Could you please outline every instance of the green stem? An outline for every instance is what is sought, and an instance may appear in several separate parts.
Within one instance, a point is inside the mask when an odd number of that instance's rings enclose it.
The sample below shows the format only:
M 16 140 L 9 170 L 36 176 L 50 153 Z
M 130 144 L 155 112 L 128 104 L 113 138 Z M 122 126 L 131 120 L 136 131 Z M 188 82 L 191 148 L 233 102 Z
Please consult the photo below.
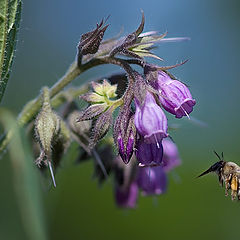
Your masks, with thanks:
M 50 92 L 50 96 L 51 98 L 55 96 L 58 93 L 67 85 L 71 82 L 78 76 L 85 71 L 91 68 L 92 67 L 105 63 L 98 59 L 93 59 L 88 62 L 78 67 L 76 62 L 73 63 L 63 77 L 61 78 L 51 87 Z M 38 97 L 32 100 L 25 105 L 23 109 L 20 113 L 18 117 L 18 122 L 19 126 L 23 126 L 33 119 L 32 118 L 38 113 L 38 112 L 41 107 L 41 95 L 38 96 Z M 13 136 L 14 132 L 13 128 L 7 132 L 7 133 L 2 142 L 0 148 L 0 152 L 4 150 L 10 141 Z
M 50 89 L 50 97 L 52 98 L 57 94 L 66 86 L 74 80 L 74 79 L 87 70 L 95 66 L 97 66 L 103 64 L 112 64 L 120 66 L 124 68 L 126 72 L 130 75 L 132 75 L 131 67 L 124 60 L 110 57 L 102 57 L 100 58 L 94 58 L 86 63 L 79 66 L 78 67 L 77 62 L 75 62 L 71 65 L 69 69 L 62 78 L 59 79 Z M 42 103 L 41 96 L 40 94 L 38 97 L 32 100 L 28 103 L 25 106 L 21 112 L 18 117 L 18 123 L 20 127 L 23 126 L 33 119 L 36 115 L 41 107 Z M 8 144 L 13 136 L 14 132 L 13 130 L 9 130 L 5 137 L 0 146 L 0 152 L 5 149 Z
M 81 69 L 76 66 L 78 65 L 74 62 L 64 76 L 60 79 L 51 87 L 50 92 L 49 94 L 51 98 L 53 97 L 59 92 L 67 85 L 73 80 L 81 73 Z M 18 121 L 19 125 L 22 126 L 29 122 L 37 113 L 41 106 L 41 97 L 40 94 L 37 98 L 31 101 L 24 107 L 23 111 L 19 114 Z

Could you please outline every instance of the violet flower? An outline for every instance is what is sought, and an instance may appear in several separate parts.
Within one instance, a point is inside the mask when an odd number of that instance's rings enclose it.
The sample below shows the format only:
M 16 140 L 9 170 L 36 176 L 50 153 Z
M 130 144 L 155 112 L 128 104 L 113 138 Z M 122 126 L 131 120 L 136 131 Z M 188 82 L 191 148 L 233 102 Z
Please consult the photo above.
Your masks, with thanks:
M 144 195 L 159 195 L 165 192 L 167 187 L 167 178 L 166 174 L 161 166 L 157 166 L 159 167 L 139 167 L 138 172 L 138 180 L 137 178 L 139 188 L 141 189 Z
M 172 80 L 169 75 L 162 71 L 158 71 L 158 77 L 157 81 L 153 82 L 152 83 L 151 85 L 159 91 L 159 98 L 160 102 L 164 108 L 166 110 L 171 113 L 175 115 L 176 118 L 182 118 L 183 116 L 187 116 L 191 113 L 196 102 L 192 97 L 190 92 L 186 85 L 185 85 L 181 82 L 177 80 Z
M 153 96 L 150 92 L 147 91 L 144 103 L 141 105 L 137 99 L 135 98 L 136 111 L 135 114 L 134 121 L 136 128 L 140 135 L 142 135 L 147 143 L 157 143 L 158 147 L 160 147 L 160 143 L 163 138 L 168 136 L 167 131 L 167 119 L 163 111 L 159 105 L 156 102 Z
M 181 159 L 180 159 L 178 150 L 176 144 L 172 141 L 168 139 L 163 139 L 162 144 L 164 150 L 163 151 L 163 155 L 162 162 L 163 170 L 166 172 L 168 172 L 177 166 L 181 164 Z
M 151 143 L 149 144 L 145 143 L 143 139 L 140 139 L 137 145 L 137 149 L 135 153 L 136 157 L 140 164 L 138 164 L 142 167 L 143 166 L 148 166 L 155 165 L 153 166 L 159 165 L 161 164 L 163 155 L 163 148 L 161 143 L 159 146 L 159 148 L 155 143 Z
M 116 203 L 119 207 L 130 208 L 135 208 L 136 206 L 137 201 L 138 197 L 138 186 L 136 182 L 132 182 L 127 189 L 119 187 L 116 187 L 115 192 L 115 197 Z

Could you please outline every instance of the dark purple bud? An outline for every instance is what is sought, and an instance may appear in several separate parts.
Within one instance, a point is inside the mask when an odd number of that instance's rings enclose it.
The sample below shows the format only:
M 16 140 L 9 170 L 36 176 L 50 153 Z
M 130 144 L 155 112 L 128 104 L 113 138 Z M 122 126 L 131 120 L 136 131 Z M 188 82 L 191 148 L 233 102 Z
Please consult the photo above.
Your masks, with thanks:
M 120 187 L 116 187 L 115 192 L 115 197 L 116 203 L 119 207 L 128 208 L 135 208 L 136 206 L 137 201 L 138 197 L 138 186 L 136 182 L 132 182 L 127 189 L 123 189 Z
M 130 160 L 133 153 L 133 149 L 135 142 L 135 133 L 132 133 L 135 131 L 130 130 L 128 135 L 125 135 L 125 138 L 120 134 L 118 135 L 117 140 L 119 151 L 119 153 L 121 157 L 125 164 L 127 164 Z M 124 141 L 124 139 L 125 140 L 125 144 Z
M 114 125 L 114 138 L 115 142 L 118 147 L 119 153 L 124 163 L 127 164 L 130 160 L 132 156 L 134 147 L 135 145 L 136 129 L 134 123 L 134 116 L 132 112 L 131 111 L 130 103 L 132 98 L 128 101 L 127 100 L 123 106 L 122 106 L 119 114 Z
M 148 143 L 157 143 L 158 147 L 160 146 L 160 143 L 162 139 L 168 136 L 167 131 L 167 119 L 163 111 L 159 105 L 156 102 L 153 96 L 150 92 L 147 91 L 144 103 L 141 105 L 139 101 L 135 98 L 135 102 L 136 110 L 134 121 L 137 130 L 138 130 L 139 134 L 143 136 L 145 141 Z
M 142 189 L 144 195 L 159 195 L 165 192 L 167 187 L 167 178 L 165 173 L 162 167 L 160 166 L 156 167 L 147 167 L 139 168 L 138 175 L 138 180 L 137 180 L 139 188 Z
M 168 172 L 177 166 L 181 164 L 181 160 L 179 156 L 179 153 L 177 147 L 175 143 L 168 139 L 163 139 L 162 143 L 163 149 L 163 157 L 162 162 L 163 170 L 166 172 Z
M 155 165 L 153 166 L 159 165 L 161 164 L 163 155 L 163 148 L 161 143 L 159 146 L 159 148 L 156 143 L 151 143 L 149 144 L 145 143 L 143 139 L 140 139 L 136 147 L 137 149 L 135 153 L 136 157 L 140 164 L 140 166 L 148 166 Z
M 104 26 L 104 20 L 102 20 L 93 31 L 89 32 L 86 33 L 81 36 L 81 39 L 78 46 L 79 54 L 79 55 L 94 54 L 98 51 L 100 44 L 103 38 L 105 32 L 108 26 L 109 25 Z
M 162 71 L 158 71 L 158 76 L 157 80 L 153 83 L 153 87 L 155 87 L 159 92 L 159 98 L 160 102 L 165 109 L 176 116 L 176 118 L 180 118 L 184 116 L 189 116 L 187 115 L 191 113 L 196 102 L 192 97 L 190 92 L 187 86 L 181 82 L 177 80 L 172 80 L 169 75 Z

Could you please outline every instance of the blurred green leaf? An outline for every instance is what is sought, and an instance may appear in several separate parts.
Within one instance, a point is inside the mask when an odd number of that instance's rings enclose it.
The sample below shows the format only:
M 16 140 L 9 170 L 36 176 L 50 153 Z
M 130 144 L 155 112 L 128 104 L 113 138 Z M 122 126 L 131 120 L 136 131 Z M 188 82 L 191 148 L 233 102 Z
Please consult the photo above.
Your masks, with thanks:
M 16 43 L 16 37 L 21 17 L 21 6 L 22 4 L 21 0 L 0 0 L 0 103 L 2 98 L 9 78 L 11 66 L 13 61 L 15 45 Z
M 9 152 L 12 165 L 14 187 L 16 192 L 16 196 L 20 211 L 24 228 L 26 233 L 30 239 L 39 240 L 43 240 L 47 239 L 46 234 L 44 223 L 44 213 L 42 205 L 42 198 L 40 190 L 39 177 L 39 173 L 36 168 L 34 164 L 34 160 L 30 150 L 29 145 L 23 132 L 17 125 L 16 120 L 10 112 L 4 109 L 0 109 L 0 121 L 6 129 L 14 129 L 14 135 L 10 144 L 9 145 Z

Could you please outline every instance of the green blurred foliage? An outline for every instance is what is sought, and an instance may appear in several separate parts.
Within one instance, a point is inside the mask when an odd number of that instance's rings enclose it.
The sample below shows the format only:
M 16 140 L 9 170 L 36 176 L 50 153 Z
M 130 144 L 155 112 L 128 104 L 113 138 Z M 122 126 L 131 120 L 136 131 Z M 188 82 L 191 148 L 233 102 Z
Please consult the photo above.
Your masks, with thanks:
M 11 0 L 13 1 L 5 0 L 1 0 L 0 3 L 0 103 L 3 96 L 9 77 L 13 59 L 16 41 L 16 37 L 20 22 L 21 16 L 21 7 L 22 3 L 21 0 Z
M 81 34 L 92 29 L 101 18 L 111 14 L 110 21 L 111 25 L 106 33 L 106 38 L 118 33 L 122 25 L 125 27 L 124 33 L 133 31 L 140 21 L 140 9 L 144 10 L 146 18 L 146 31 L 153 30 L 168 31 L 168 37 L 187 36 L 192 38 L 190 42 L 162 44 L 156 53 L 165 60 L 162 65 L 174 64 L 178 61 L 189 58 L 189 62 L 183 66 L 171 71 L 189 85 L 197 103 L 192 116 L 206 123 L 208 127 L 202 127 L 193 121 L 173 119 L 169 114 L 170 123 L 179 124 L 180 128 L 172 133 L 173 138 L 179 147 L 183 163 L 174 173 L 169 175 L 169 187 L 167 193 L 156 198 L 140 196 L 137 209 L 130 211 L 117 209 L 114 203 L 111 179 L 100 188 L 93 178 L 93 166 L 92 162 L 76 165 L 68 153 L 56 175 L 57 189 L 50 188 L 50 182 L 42 181 L 41 190 L 44 197 L 43 203 L 46 214 L 46 223 L 50 235 L 49 239 L 144 239 L 148 238 L 157 239 L 230 239 L 237 238 L 239 206 L 239 202 L 234 202 L 224 196 L 224 190 L 219 186 L 216 176 L 212 175 L 199 179 L 194 178 L 217 160 L 212 151 L 224 151 L 226 160 L 239 163 L 239 123 L 240 114 L 238 110 L 240 98 L 239 91 L 239 51 L 240 33 L 238 24 L 240 20 L 240 2 L 236 0 L 225 1 L 221 0 L 201 1 L 179 0 L 121 1 L 100 1 L 84 2 L 75 0 L 67 1 L 29 1 L 24 1 L 23 18 L 15 64 L 2 104 L 17 113 L 28 100 L 37 95 L 43 85 L 51 86 L 65 71 L 76 55 L 76 46 Z M 1 193 L 0 216 L 0 239 L 27 239 L 21 218 L 14 189 L 13 174 L 7 153 L 0 161 L 0 189 Z M 90 78 L 94 78 L 119 69 L 115 67 L 103 66 L 87 72 L 75 81 L 73 85 Z M 77 149 L 73 148 L 71 154 L 77 155 Z

